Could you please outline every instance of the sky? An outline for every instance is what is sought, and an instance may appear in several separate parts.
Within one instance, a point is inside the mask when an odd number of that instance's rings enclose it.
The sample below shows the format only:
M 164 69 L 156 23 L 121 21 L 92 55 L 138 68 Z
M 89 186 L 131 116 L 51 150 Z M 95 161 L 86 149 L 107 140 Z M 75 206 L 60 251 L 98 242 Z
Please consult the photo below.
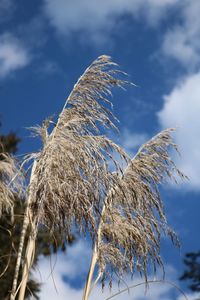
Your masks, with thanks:
M 189 251 L 196 251 L 200 249 L 199 235 L 200 185 L 200 21 L 200 0 L 72 0 L 42 0 L 28 1 L 0 0 L 0 118 L 2 125 L 1 130 L 4 134 L 14 130 L 21 139 L 18 155 L 38 150 L 40 143 L 31 137 L 30 132 L 27 128 L 41 123 L 47 116 L 57 115 L 61 109 L 67 96 L 78 78 L 92 61 L 100 55 L 105 54 L 110 55 L 120 66 L 122 70 L 129 74 L 128 79 L 136 84 L 136 87 L 127 87 L 126 91 L 114 91 L 112 100 L 114 107 L 114 112 L 120 121 L 119 126 L 121 133 L 116 139 L 132 156 L 141 144 L 163 129 L 170 127 L 177 127 L 174 137 L 182 156 L 174 158 L 178 166 L 190 179 L 177 186 L 166 184 L 161 188 L 169 223 L 178 234 L 182 245 L 180 250 L 174 248 L 168 240 L 162 239 L 162 255 L 166 268 L 166 276 L 181 287 L 192 300 L 196 296 L 187 289 L 187 284 L 177 281 L 184 269 L 183 260 L 184 254 Z M 42 278 L 41 300 L 54 299 L 81 299 L 81 293 L 89 262 L 90 246 L 86 240 L 82 239 L 69 248 L 66 256 L 59 254 L 51 259 L 57 260 L 53 274 L 55 281 L 55 286 L 50 275 Z M 146 295 L 141 287 L 126 295 L 126 299 L 163 299 L 182 300 L 182 296 L 174 291 L 171 286 L 161 285 L 152 285 Z M 39 264 L 40 271 L 35 275 L 40 280 L 39 274 L 51 274 L 51 269 L 49 261 L 41 257 Z M 106 299 L 106 292 L 102 296 L 99 285 L 95 291 L 94 299 Z M 139 278 L 137 274 L 132 281 L 127 277 L 127 283 L 138 282 Z M 118 299 L 124 299 L 121 295 Z

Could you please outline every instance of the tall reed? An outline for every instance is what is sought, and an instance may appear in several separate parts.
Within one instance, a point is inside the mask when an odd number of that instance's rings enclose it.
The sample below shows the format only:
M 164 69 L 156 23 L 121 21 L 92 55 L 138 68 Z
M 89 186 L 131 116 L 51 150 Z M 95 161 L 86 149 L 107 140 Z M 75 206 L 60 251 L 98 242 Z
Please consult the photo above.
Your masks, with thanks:
M 94 285 L 101 279 L 102 285 L 108 277 L 111 285 L 113 274 L 117 273 L 120 278 L 128 271 L 132 272 L 137 268 L 147 279 L 147 266 L 150 261 L 156 270 L 156 264 L 163 265 L 159 254 L 161 231 L 170 236 L 173 241 L 177 242 L 176 236 L 168 226 L 158 188 L 160 183 L 167 177 L 172 178 L 175 171 L 179 176 L 185 177 L 176 167 L 171 159 L 168 151 L 170 147 L 176 149 L 171 137 L 172 129 L 168 129 L 160 133 L 141 147 L 135 157 L 132 160 L 124 150 L 105 135 L 106 130 L 110 128 L 116 129 L 116 119 L 109 108 L 112 104 L 109 99 L 113 87 L 123 87 L 129 83 L 122 79 L 126 74 L 120 71 L 117 65 L 111 61 L 110 57 L 103 55 L 96 59 L 86 70 L 76 83 L 65 103 L 56 123 L 49 120 L 45 121 L 41 127 L 36 127 L 35 131 L 42 137 L 43 147 L 39 152 L 33 155 L 33 165 L 27 192 L 27 205 L 18 253 L 16 267 L 10 299 L 14 300 L 19 293 L 19 300 L 23 300 L 29 273 L 34 257 L 38 226 L 43 225 L 53 234 L 55 229 L 59 229 L 61 234 L 66 237 L 71 235 L 72 226 L 76 226 L 80 232 L 89 233 L 94 245 L 92 258 L 83 295 L 83 300 L 87 300 Z M 30 231 L 29 239 L 25 251 L 22 265 L 22 254 L 24 250 L 24 241 L 28 226 Z M 116 152 L 127 165 L 126 170 L 122 169 L 120 163 L 115 159 Z M 24 271 L 18 287 L 18 276 L 21 265 Z M 110 159 L 115 164 L 115 172 L 111 171 L 109 165 Z

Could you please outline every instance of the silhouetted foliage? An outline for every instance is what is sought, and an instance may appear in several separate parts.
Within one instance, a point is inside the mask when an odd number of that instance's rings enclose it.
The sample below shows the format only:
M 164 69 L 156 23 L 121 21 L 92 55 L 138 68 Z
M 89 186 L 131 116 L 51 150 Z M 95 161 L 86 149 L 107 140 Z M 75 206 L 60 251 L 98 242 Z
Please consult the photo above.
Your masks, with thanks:
M 186 254 L 185 256 L 184 263 L 186 267 L 186 269 L 183 274 L 180 278 L 180 280 L 188 280 L 192 283 L 189 286 L 189 288 L 193 291 L 197 292 L 200 291 L 200 251 L 196 252 L 191 252 Z
M 3 151 L 3 152 L 13 154 L 17 152 L 18 148 L 17 149 L 18 143 L 19 143 L 21 139 L 18 137 L 17 136 L 14 132 L 10 132 L 10 133 L 6 135 L 2 134 L 0 134 L 0 145 Z M 1 124 L 0 122 L 0 126 L 1 128 Z

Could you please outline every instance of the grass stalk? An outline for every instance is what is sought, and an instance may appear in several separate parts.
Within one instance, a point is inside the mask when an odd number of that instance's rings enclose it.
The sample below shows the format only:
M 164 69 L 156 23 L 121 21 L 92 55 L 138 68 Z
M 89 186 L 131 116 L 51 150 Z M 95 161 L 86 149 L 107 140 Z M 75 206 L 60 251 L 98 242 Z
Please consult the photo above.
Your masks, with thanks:
M 15 268 L 15 272 L 13 280 L 12 288 L 10 298 L 10 300 L 14 300 L 16 296 L 17 283 L 18 281 L 20 265 L 21 265 L 22 255 L 24 244 L 24 242 L 28 226 L 29 222 L 28 211 L 28 206 L 27 208 L 24 217 L 22 230 L 21 233 L 19 246 L 17 255 L 17 259 Z
M 28 279 L 29 275 L 29 272 L 33 262 L 35 250 L 35 243 L 37 231 L 36 225 L 34 224 L 32 224 L 32 232 L 35 234 L 31 234 L 29 238 L 26 250 L 24 266 L 23 267 L 22 279 L 20 288 L 19 289 L 19 295 L 18 300 L 24 300 L 25 293 Z
M 105 200 L 104 203 L 101 214 L 98 228 L 96 241 L 95 242 L 93 249 L 92 257 L 86 282 L 84 289 L 83 296 L 82 300 L 88 300 L 89 298 L 90 293 L 92 289 L 93 288 L 94 288 L 100 278 L 100 273 L 97 277 L 97 280 L 94 281 L 92 285 L 92 282 L 93 276 L 98 257 L 98 247 L 100 242 L 101 236 L 101 228 L 103 220 L 103 217 L 105 213 L 107 204 L 108 204 L 109 195 L 113 192 L 113 190 L 112 188 Z
M 13 280 L 12 290 L 11 291 L 10 300 L 14 300 L 16 297 L 16 293 L 18 280 L 19 276 L 19 272 L 21 264 L 22 256 L 24 245 L 25 238 L 27 231 L 28 226 L 30 223 L 30 206 L 32 199 L 32 192 L 30 189 L 29 194 L 27 201 L 27 205 L 24 217 L 22 230 L 21 233 L 20 241 L 17 255 L 17 259 L 16 263 L 15 272 Z M 36 161 L 34 161 L 31 173 L 30 181 L 30 185 L 33 180 L 34 178 L 34 173 L 36 166 Z
M 162 284 L 160 283 L 168 284 L 175 288 L 185 299 L 185 300 L 189 300 L 186 295 L 181 288 L 180 288 L 175 284 L 172 282 L 168 280 L 149 280 L 147 281 L 132 285 L 124 289 L 123 289 L 107 298 L 104 300 L 108 300 L 112 299 L 117 296 L 125 292 L 130 290 L 131 289 L 144 285 L 155 284 L 155 283 Z
M 91 292 L 91 288 L 92 282 L 93 277 L 96 264 L 98 256 L 97 251 L 97 244 L 95 243 L 93 250 L 92 258 L 91 261 L 89 270 L 84 289 L 83 296 L 82 300 L 88 300 L 90 292 Z

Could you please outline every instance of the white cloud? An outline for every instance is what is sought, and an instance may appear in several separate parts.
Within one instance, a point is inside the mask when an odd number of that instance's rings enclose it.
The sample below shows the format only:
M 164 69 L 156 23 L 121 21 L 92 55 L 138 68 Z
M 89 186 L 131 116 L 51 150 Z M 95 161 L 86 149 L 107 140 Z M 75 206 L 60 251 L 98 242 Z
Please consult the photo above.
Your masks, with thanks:
M 24 67 L 29 63 L 30 59 L 29 55 L 27 51 L 22 45 L 18 39 L 9 34 L 4 34 L 0 36 L 0 78 L 4 78 L 9 75 L 13 72 Z
M 37 276 L 39 275 L 43 281 L 50 280 L 52 283 L 51 268 L 54 274 L 58 273 L 62 276 L 64 275 L 71 279 L 76 278 L 79 274 L 86 275 L 87 273 L 87 269 L 89 265 L 91 251 L 90 250 L 89 243 L 83 240 L 79 240 L 78 242 L 74 242 L 73 246 L 68 246 L 67 250 L 67 254 L 63 253 L 53 255 L 50 257 L 45 259 L 42 257 L 40 257 L 39 264 L 39 272 Z M 80 262 L 77 264 L 77 260 Z
M 115 142 L 115 143 L 120 145 L 125 152 L 132 158 L 137 152 L 140 146 L 148 140 L 148 136 L 146 134 L 142 133 L 132 133 L 129 128 L 125 127 L 124 126 L 121 131 L 119 136 L 115 136 L 111 137 Z M 127 162 L 123 159 L 120 156 L 117 152 L 113 152 L 112 155 L 113 159 L 119 164 L 121 169 L 124 170 L 127 166 Z M 109 168 L 111 172 L 117 171 L 116 170 L 116 166 L 112 159 L 108 159 Z
M 68 299 L 81 299 L 82 290 L 77 289 L 77 290 L 72 287 L 64 282 L 64 277 L 65 277 L 71 280 L 80 280 L 86 277 L 90 261 L 90 255 L 91 251 L 90 248 L 89 243 L 83 240 L 78 240 L 80 241 L 74 243 L 72 246 L 68 246 L 67 253 L 61 253 L 53 255 L 50 257 L 45 258 L 42 256 L 40 257 L 37 270 L 35 271 L 33 275 L 42 285 L 42 289 L 40 297 L 41 300 L 58 299 L 60 300 L 65 299 L 67 294 Z
M 199 300 L 199 293 L 195 293 L 197 292 L 193 293 L 186 293 L 185 296 L 186 296 L 188 300 Z M 182 295 L 181 295 L 176 299 L 179 300 L 185 300 L 186 298 Z
M 170 94 L 164 96 L 164 105 L 162 109 L 158 114 L 159 119 L 160 123 L 163 128 L 170 127 L 179 127 L 175 136 L 176 143 L 178 144 L 181 152 L 181 158 L 177 162 L 178 166 L 189 178 L 188 187 L 193 188 L 200 189 L 200 72 L 189 76 L 183 80 L 172 90 Z
M 128 153 L 132 156 L 135 155 L 136 152 L 141 145 L 148 141 L 148 137 L 146 134 L 142 133 L 133 133 L 127 128 L 123 128 L 121 134 L 120 139 L 120 143 L 121 145 L 126 151 Z
M 200 58 L 199 54 L 200 48 L 200 17 L 199 19 L 200 11 L 200 0 L 194 0 L 192 1 L 188 0 L 182 0 L 178 14 L 180 18 L 177 25 L 177 22 L 164 36 L 162 48 L 163 53 L 168 57 L 175 59 L 177 61 L 188 70 L 191 70 L 200 65 Z
M 62 254 L 58 254 L 55 266 L 52 271 L 49 261 L 49 258 L 41 258 L 39 261 L 39 268 L 41 275 L 37 271 L 37 276 L 38 280 L 43 282 L 42 288 L 40 294 L 40 299 L 43 300 L 55 299 L 60 300 L 68 299 L 73 300 L 81 300 L 83 291 L 81 282 L 85 281 L 87 269 L 89 265 L 90 251 L 86 242 L 80 241 L 68 249 L 66 256 Z M 132 289 L 128 292 L 123 293 L 115 298 L 121 300 L 127 299 L 142 300 L 148 299 L 149 300 L 171 300 L 171 292 L 174 291 L 174 287 L 166 283 L 154 283 L 149 285 L 149 289 L 147 290 L 147 294 L 145 294 L 145 286 L 141 285 Z M 133 285 L 143 282 L 143 280 L 137 275 L 135 275 L 132 281 L 129 277 L 125 278 L 126 285 L 122 282 L 119 287 L 116 281 L 113 282 L 112 294 L 109 290 L 108 286 L 106 286 L 103 293 L 102 292 L 100 284 L 98 284 L 91 294 L 91 299 L 100 300 L 105 299 L 111 295 L 127 287 Z M 166 278 L 174 283 L 177 276 L 175 269 L 170 266 L 166 266 Z M 76 287 L 72 286 L 66 279 L 76 279 Z M 177 300 L 183 300 L 182 296 L 177 293 Z M 193 300 L 194 299 L 189 293 L 189 300 Z M 163 277 L 158 275 L 158 279 Z M 51 260 L 55 259 L 54 255 Z M 151 281 L 153 278 L 149 278 Z
M 141 19 L 147 25 L 156 27 L 161 20 L 169 18 L 170 14 L 169 12 L 172 11 L 177 15 L 174 23 L 164 34 L 161 49 L 162 54 L 166 57 L 173 59 L 177 61 L 188 70 L 193 70 L 200 65 L 200 58 L 199 54 L 200 48 L 200 1 L 198 0 L 120 0 L 103 0 L 99 1 L 85 0 L 76 0 L 72 1 L 58 0 L 44 0 L 44 11 L 51 23 L 62 36 L 67 35 L 73 35 L 77 33 L 82 33 L 78 36 L 85 42 L 92 42 L 96 44 L 108 43 L 112 34 L 118 31 L 120 26 L 119 18 L 126 14 L 137 20 Z
M 76 0 L 72 1 L 58 0 L 44 0 L 44 10 L 52 25 L 62 34 L 73 34 L 80 31 L 82 34 L 87 33 L 87 40 L 91 40 L 97 42 L 105 42 L 111 31 L 114 32 L 117 28 L 117 19 L 124 14 L 128 14 L 137 19 L 141 17 L 150 25 L 154 25 L 163 17 L 165 17 L 168 9 L 176 4 L 180 0 L 108 0 L 95 1 L 91 0 Z

